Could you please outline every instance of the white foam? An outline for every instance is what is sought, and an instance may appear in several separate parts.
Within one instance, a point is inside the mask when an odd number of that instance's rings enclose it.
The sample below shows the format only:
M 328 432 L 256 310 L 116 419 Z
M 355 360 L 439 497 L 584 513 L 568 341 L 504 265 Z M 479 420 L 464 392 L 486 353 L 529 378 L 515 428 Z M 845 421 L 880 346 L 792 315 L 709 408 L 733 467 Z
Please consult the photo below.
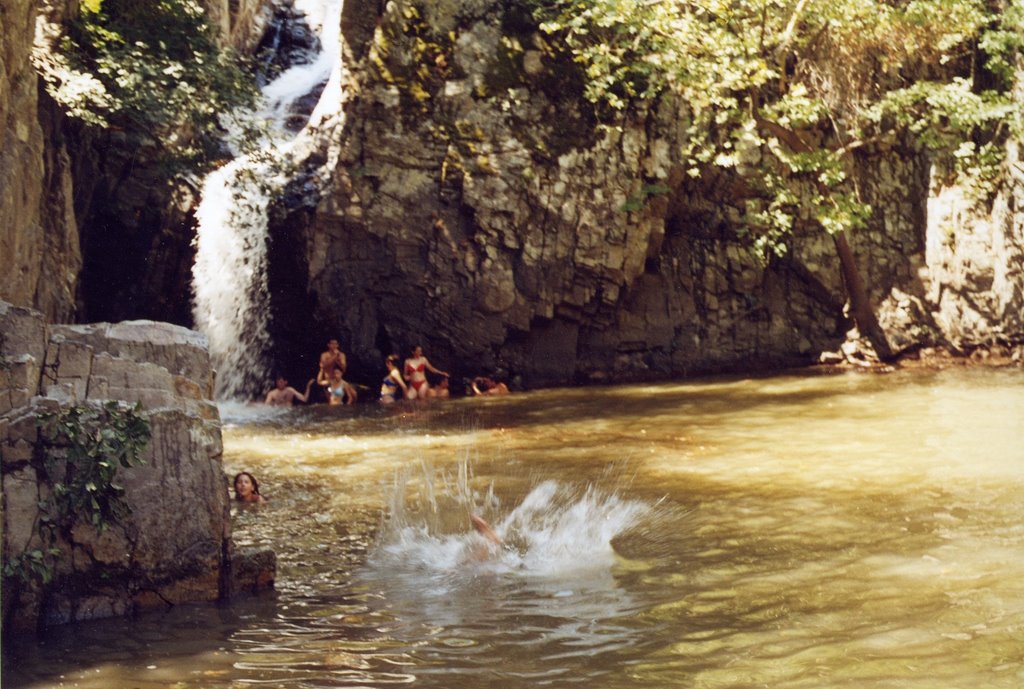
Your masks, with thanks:
M 225 400 L 217 403 L 222 423 L 226 425 L 249 425 L 279 418 L 290 413 L 291 409 L 287 407 L 276 406 L 259 403 L 244 402 L 231 400 Z
M 617 559 L 612 543 L 613 538 L 633 526 L 652 509 L 649 505 L 611 493 L 605 493 L 591 486 L 576 488 L 553 481 L 546 481 L 535 487 L 518 506 L 504 517 L 493 521 L 495 530 L 504 541 L 502 546 L 491 545 L 471 528 L 467 508 L 453 508 L 457 513 L 452 520 L 456 526 L 464 524 L 463 531 L 447 532 L 431 527 L 426 518 L 409 518 L 400 507 L 393 511 L 390 524 L 379 544 L 375 558 L 379 565 L 435 574 L 473 569 L 512 573 L 521 576 L 559 580 L 579 577 L 589 572 L 603 576 L 609 572 Z
M 290 154 L 310 128 L 320 125 L 342 111 L 340 31 L 342 0 L 298 0 L 295 7 L 305 13 L 311 29 L 321 37 L 321 52 L 312 63 L 288 68 L 263 89 L 263 105 L 254 112 L 242 111 L 226 115 L 222 120 L 229 131 L 228 143 L 239 157 L 206 177 L 197 213 L 196 261 L 193 268 L 194 306 L 193 311 L 196 327 L 209 337 L 211 357 L 218 373 L 216 396 L 221 399 L 247 397 L 269 377 L 267 355 L 272 343 L 268 330 L 267 233 L 269 203 L 288 183 Z M 327 81 L 307 128 L 293 137 L 285 127 L 292 105 Z M 246 123 L 264 123 L 266 132 L 258 144 L 259 154 L 241 155 L 239 142 Z

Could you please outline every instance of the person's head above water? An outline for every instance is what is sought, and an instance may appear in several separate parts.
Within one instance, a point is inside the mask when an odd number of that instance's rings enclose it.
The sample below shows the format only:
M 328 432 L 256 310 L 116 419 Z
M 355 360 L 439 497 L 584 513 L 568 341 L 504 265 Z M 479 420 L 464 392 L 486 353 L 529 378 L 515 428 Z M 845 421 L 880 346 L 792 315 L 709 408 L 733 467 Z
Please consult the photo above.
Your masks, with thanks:
M 255 477 L 246 470 L 235 475 L 233 483 L 237 501 L 248 502 L 260 502 L 263 498 L 259 490 L 259 484 Z
M 288 380 L 283 376 L 278 376 L 275 383 L 278 390 L 284 390 L 288 385 Z

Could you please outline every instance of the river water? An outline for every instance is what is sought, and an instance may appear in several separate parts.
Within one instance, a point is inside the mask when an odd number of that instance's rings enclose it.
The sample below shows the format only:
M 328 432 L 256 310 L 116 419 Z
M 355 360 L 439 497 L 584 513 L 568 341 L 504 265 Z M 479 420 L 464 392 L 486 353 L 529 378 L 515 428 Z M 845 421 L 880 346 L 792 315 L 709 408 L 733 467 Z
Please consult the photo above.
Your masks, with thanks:
M 1020 689 L 1024 681 L 1024 370 L 955 369 L 946 371 L 718 379 L 659 385 L 555 390 L 381 408 L 308 408 L 282 412 L 255 407 L 225 407 L 225 469 L 254 471 L 269 501 L 235 510 L 235 537 L 241 544 L 273 546 L 280 558 L 276 592 L 217 607 L 183 607 L 139 619 L 64 627 L 39 642 L 6 648 L 4 687 L 360 687 L 401 685 L 444 688 L 514 687 L 885 688 L 983 687 Z M 505 541 L 491 546 L 470 527 L 469 513 L 482 514 Z

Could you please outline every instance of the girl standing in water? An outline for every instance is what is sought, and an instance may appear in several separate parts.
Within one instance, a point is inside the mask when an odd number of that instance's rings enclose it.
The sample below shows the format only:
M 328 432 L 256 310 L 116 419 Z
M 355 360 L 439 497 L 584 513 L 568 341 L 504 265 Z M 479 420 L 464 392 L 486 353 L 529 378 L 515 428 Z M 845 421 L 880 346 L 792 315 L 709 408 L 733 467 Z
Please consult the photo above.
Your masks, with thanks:
M 382 382 L 380 397 L 381 404 L 393 404 L 398 398 L 398 390 L 400 387 L 403 397 L 407 395 L 409 390 L 397 365 L 399 358 L 397 354 L 392 354 L 387 357 L 385 362 L 388 372 Z
M 448 378 L 449 374 L 434 367 L 424 355 L 422 346 L 416 345 L 412 351 L 412 356 L 405 360 L 404 369 L 405 375 L 408 379 L 409 385 L 406 395 L 408 399 L 425 398 L 430 387 L 425 374 L 428 370 L 436 374 Z
M 341 369 L 335 368 L 330 375 L 330 380 L 327 389 L 329 405 L 341 405 L 343 404 L 354 405 L 357 399 L 357 393 L 355 387 L 343 380 Z

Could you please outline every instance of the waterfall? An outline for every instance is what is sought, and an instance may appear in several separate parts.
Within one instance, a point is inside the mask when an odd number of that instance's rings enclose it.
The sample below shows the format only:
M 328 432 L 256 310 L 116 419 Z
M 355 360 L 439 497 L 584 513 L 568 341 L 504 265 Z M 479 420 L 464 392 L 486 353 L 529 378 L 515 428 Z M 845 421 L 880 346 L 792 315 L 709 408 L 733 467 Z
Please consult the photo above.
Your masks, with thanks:
M 289 181 L 291 162 L 299 157 L 314 131 L 337 123 L 342 116 L 343 95 L 340 32 L 342 0 L 295 0 L 294 6 L 320 40 L 320 50 L 308 63 L 290 66 L 263 87 L 260 108 L 231 113 L 221 119 L 228 131 L 226 141 L 236 158 L 205 177 L 197 213 L 196 260 L 193 267 L 194 315 L 195 327 L 208 337 L 212 361 L 217 374 L 217 399 L 247 398 L 268 383 L 271 340 L 268 330 L 270 297 L 267 279 L 268 207 Z M 309 120 L 295 133 L 293 105 L 326 83 Z M 257 145 L 242 152 L 242 130 L 252 131 L 255 125 L 260 130 Z

